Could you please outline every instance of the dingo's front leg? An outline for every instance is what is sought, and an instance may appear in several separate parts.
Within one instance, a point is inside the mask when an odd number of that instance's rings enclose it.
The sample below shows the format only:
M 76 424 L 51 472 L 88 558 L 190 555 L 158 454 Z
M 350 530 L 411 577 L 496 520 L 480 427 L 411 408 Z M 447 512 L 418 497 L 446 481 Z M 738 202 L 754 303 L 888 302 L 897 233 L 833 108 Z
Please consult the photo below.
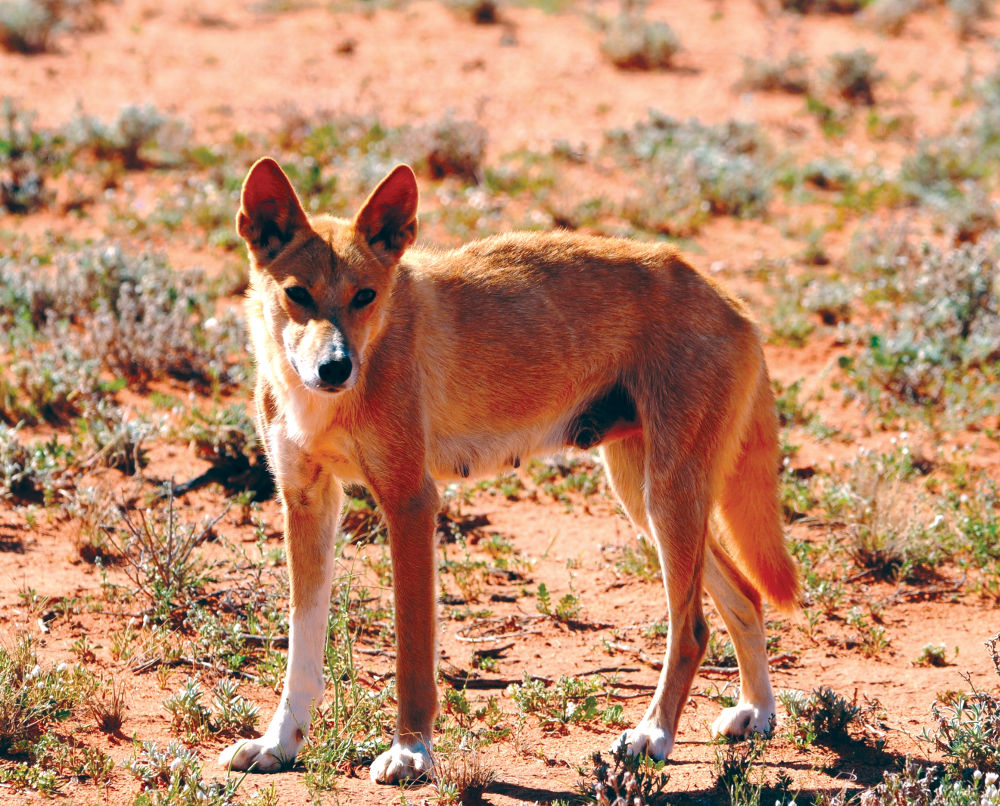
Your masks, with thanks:
M 324 688 L 324 656 L 334 560 L 333 541 L 336 531 L 342 496 L 340 484 L 318 464 L 303 456 L 297 456 L 294 473 L 282 474 L 282 462 L 275 461 L 283 502 L 285 541 L 289 572 L 291 604 L 287 668 L 283 692 L 277 709 L 264 735 L 256 739 L 238 742 L 223 751 L 218 762 L 229 769 L 263 772 L 277 771 L 292 764 L 307 735 L 311 708 L 322 700 Z
M 376 759 L 370 769 L 371 781 L 389 783 L 423 776 L 430 772 L 433 762 L 431 753 L 433 721 L 436 710 L 435 657 L 436 599 L 434 549 L 434 526 L 440 500 L 431 478 L 426 478 L 419 492 L 403 499 L 393 492 L 388 499 L 382 493 L 379 502 L 388 526 L 392 560 L 397 648 L 397 682 L 398 710 L 397 728 L 391 748 Z

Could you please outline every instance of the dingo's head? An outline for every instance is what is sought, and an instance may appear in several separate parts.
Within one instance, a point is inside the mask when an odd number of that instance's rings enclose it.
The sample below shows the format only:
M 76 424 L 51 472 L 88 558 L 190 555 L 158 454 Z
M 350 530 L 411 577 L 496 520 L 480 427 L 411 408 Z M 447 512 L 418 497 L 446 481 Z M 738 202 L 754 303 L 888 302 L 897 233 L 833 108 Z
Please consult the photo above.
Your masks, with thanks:
M 376 188 L 352 222 L 323 215 L 309 220 L 287 178 L 275 161 L 266 157 L 255 162 L 244 182 L 236 229 L 248 244 L 253 272 L 251 293 L 260 298 L 268 331 L 275 342 L 283 347 L 286 359 L 307 389 L 336 393 L 355 386 L 367 346 L 382 329 L 399 259 L 416 237 L 417 185 L 411 168 L 400 164 Z

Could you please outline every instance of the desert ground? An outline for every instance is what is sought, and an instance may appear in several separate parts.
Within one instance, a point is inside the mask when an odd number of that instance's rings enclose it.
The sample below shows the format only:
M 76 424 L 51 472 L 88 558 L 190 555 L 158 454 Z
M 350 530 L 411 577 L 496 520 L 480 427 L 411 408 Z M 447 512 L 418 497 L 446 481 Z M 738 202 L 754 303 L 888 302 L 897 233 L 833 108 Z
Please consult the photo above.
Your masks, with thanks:
M 696 0 L 684 3 L 545 0 L 181 3 L 20 0 L 0 4 L 0 803 L 23 804 L 589 803 L 760 804 L 996 803 L 1000 753 L 1000 659 L 988 643 L 1000 630 L 1000 285 L 997 207 L 1000 190 L 1000 23 L 987 0 Z M 393 602 L 386 536 L 369 494 L 352 486 L 340 534 L 324 704 L 300 760 L 277 775 L 228 776 L 215 762 L 222 747 L 264 728 L 277 701 L 286 660 L 288 588 L 278 506 L 252 425 L 253 372 L 242 307 L 248 260 L 233 225 L 246 169 L 265 153 L 282 164 L 310 211 L 350 216 L 392 165 L 410 162 L 420 181 L 420 245 L 446 248 L 498 232 L 560 228 L 676 244 L 691 263 L 741 296 L 760 323 L 782 424 L 781 494 L 788 542 L 801 570 L 802 603 L 794 614 L 766 610 L 778 719 L 770 736 L 732 744 L 712 743 L 708 726 L 738 692 L 733 645 L 707 596 L 713 636 L 666 765 L 633 764 L 630 792 L 608 748 L 642 714 L 655 686 L 666 640 L 665 602 L 655 554 L 618 509 L 594 452 L 550 457 L 500 477 L 446 486 L 438 530 L 439 656 L 438 770 L 430 779 L 393 787 L 371 784 L 366 767 L 392 737 L 394 706 Z

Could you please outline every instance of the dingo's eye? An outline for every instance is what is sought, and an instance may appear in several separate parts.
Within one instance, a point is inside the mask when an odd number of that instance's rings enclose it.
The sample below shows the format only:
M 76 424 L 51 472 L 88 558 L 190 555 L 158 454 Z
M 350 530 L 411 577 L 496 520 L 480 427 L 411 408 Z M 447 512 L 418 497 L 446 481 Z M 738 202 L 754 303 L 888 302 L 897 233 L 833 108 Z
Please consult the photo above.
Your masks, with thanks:
M 313 304 L 312 298 L 308 290 L 300 286 L 290 286 L 284 289 L 287 297 L 293 302 L 299 305 L 307 307 Z
M 356 292 L 352 300 L 351 305 L 355 308 L 362 308 L 370 304 L 376 298 L 376 293 L 373 289 L 367 288 L 363 288 Z

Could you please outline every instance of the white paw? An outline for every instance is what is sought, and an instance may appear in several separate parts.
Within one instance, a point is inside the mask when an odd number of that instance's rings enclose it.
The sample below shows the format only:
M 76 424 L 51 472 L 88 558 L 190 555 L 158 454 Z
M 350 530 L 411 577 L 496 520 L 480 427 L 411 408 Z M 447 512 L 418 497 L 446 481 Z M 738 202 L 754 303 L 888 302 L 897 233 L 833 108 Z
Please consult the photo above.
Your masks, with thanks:
M 418 741 L 408 745 L 400 744 L 398 739 L 394 738 L 391 748 L 375 759 L 370 768 L 370 778 L 373 782 L 389 784 L 422 777 L 429 774 L 433 766 L 433 761 L 429 748 L 424 742 Z
M 713 723 L 711 730 L 713 737 L 745 737 L 755 732 L 764 734 L 770 733 L 775 713 L 773 704 L 762 706 L 756 706 L 750 703 L 741 703 L 736 706 L 724 709 Z
M 673 748 L 673 737 L 661 728 L 645 722 L 641 722 L 636 728 L 623 732 L 619 738 L 612 746 L 612 752 L 616 751 L 624 741 L 628 754 L 636 756 L 645 754 L 656 760 L 666 760 Z
M 219 764 L 228 770 L 255 772 L 274 772 L 290 767 L 297 753 L 297 749 L 283 749 L 278 742 L 270 741 L 266 735 L 259 738 L 237 742 L 224 750 L 219 757 Z

